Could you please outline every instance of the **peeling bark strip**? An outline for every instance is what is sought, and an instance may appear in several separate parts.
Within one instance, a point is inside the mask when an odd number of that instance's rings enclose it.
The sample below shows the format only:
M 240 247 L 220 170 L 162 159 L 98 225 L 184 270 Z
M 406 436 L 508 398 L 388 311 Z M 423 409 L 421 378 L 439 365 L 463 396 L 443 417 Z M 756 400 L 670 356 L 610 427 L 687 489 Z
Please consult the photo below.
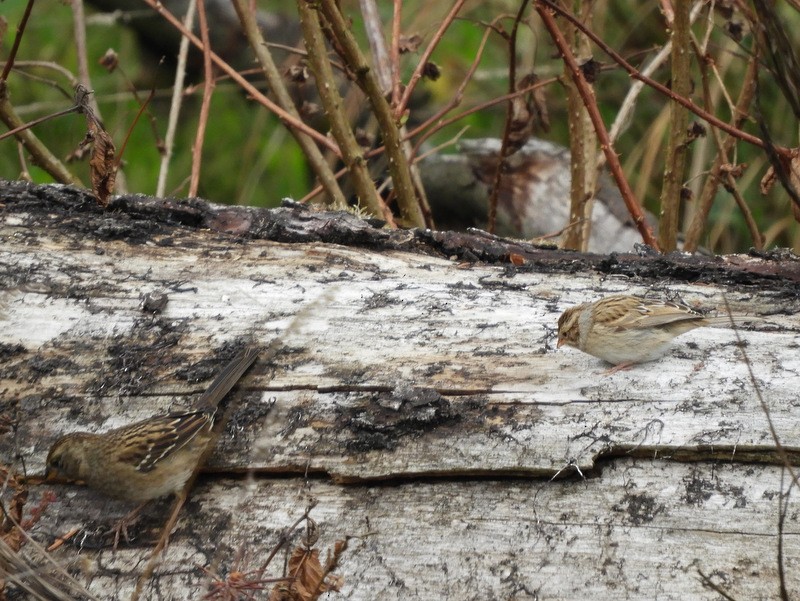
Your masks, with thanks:
M 777 589 L 778 502 L 781 492 L 781 463 L 731 329 L 705 328 L 681 336 L 665 359 L 606 377 L 597 376 L 606 365 L 576 350 L 555 348 L 555 322 L 565 307 L 613 293 L 641 293 L 658 283 L 703 308 L 720 307 L 725 293 L 734 312 L 762 316 L 763 321 L 740 333 L 781 442 L 792 458 L 800 455 L 797 397 L 800 263 L 793 255 L 712 257 L 579 255 L 473 233 L 386 230 L 347 213 L 316 212 L 294 204 L 270 211 L 146 197 L 116 197 L 103 212 L 87 191 L 0 181 L 0 421 L 17 427 L 0 437 L 0 461 L 41 474 L 48 447 L 59 435 L 76 430 L 107 430 L 165 410 L 193 407 L 228 351 L 246 341 L 263 346 L 281 336 L 282 349 L 272 361 L 257 363 L 241 402 L 176 533 L 146 598 L 196 599 L 205 594 L 205 577 L 194 566 L 234 566 L 237 552 L 244 549 L 248 571 L 260 566 L 280 533 L 303 513 L 306 492 L 320 500 L 312 515 L 321 528 L 321 549 L 354 535 L 336 573 L 344 578 L 343 599 L 632 598 L 717 599 L 703 588 L 698 569 L 735 598 L 757 598 Z M 126 597 L 162 516 L 157 507 L 139 527 L 135 545 L 117 553 L 83 554 L 96 563 L 86 586 L 101 598 Z M 88 491 L 61 486 L 32 534 L 47 545 L 73 525 L 86 528 L 127 512 Z M 783 552 L 790 594 L 800 595 L 800 517 L 790 509 L 784 525 Z M 66 545 L 56 558 L 66 564 L 78 551 Z M 301 323 L 286 333 L 295 315 L 311 305 Z M 33 488 L 31 507 L 43 491 Z

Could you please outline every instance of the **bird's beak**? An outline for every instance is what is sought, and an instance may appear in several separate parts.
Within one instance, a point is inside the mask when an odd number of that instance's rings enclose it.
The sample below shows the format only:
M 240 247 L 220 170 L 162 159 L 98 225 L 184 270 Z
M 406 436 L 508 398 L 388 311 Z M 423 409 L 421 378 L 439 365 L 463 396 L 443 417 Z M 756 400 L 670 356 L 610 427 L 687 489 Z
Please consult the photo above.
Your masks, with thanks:
M 41 479 L 41 483 L 47 483 L 68 484 L 81 483 L 81 481 L 73 479 L 65 475 L 62 471 L 55 467 L 48 467 L 44 475 Z
M 557 348 L 559 348 L 564 344 L 566 343 L 566 339 L 564 338 L 559 337 L 557 344 Z
M 61 471 L 58 467 L 48 465 L 46 468 L 45 473 L 42 479 L 42 482 L 54 482 L 63 483 L 67 480 Z

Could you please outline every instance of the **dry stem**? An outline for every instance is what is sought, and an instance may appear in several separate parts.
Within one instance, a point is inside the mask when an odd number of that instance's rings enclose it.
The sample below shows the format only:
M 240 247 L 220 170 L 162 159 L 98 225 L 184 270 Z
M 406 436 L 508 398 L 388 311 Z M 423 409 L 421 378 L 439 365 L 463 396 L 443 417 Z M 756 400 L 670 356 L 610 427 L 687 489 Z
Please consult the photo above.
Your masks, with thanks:
M 592 93 L 588 87 L 581 71 L 550 11 L 552 3 L 547 0 L 537 0 L 536 9 L 558 48 L 582 97 L 596 131 L 602 149 L 606 156 L 609 166 L 630 214 L 645 243 L 659 251 L 658 244 L 645 220 L 641 207 L 634 195 L 625 177 L 618 157 L 614 151 Z M 582 26 L 578 28 L 588 35 L 589 30 Z M 570 20 L 576 25 L 577 20 Z
M 352 177 L 359 201 L 374 215 L 391 221 L 391 213 L 378 195 L 369 173 L 363 153 L 356 140 L 347 118 L 342 108 L 342 99 L 338 91 L 331 65 L 327 57 L 327 50 L 324 41 L 318 12 L 305 0 L 297 0 L 298 11 L 310 65 L 314 75 L 320 99 L 328 117 L 332 133 L 341 150 L 345 165 Z
M 245 0 L 233 0 L 233 4 L 249 42 L 262 69 L 270 90 L 275 96 L 279 105 L 286 111 L 300 120 L 300 116 L 285 85 L 282 77 L 274 60 L 253 13 Z M 311 138 L 302 132 L 293 128 L 288 128 L 302 150 L 310 166 L 327 194 L 326 201 L 340 209 L 347 207 L 347 202 L 334 174 L 318 147 Z

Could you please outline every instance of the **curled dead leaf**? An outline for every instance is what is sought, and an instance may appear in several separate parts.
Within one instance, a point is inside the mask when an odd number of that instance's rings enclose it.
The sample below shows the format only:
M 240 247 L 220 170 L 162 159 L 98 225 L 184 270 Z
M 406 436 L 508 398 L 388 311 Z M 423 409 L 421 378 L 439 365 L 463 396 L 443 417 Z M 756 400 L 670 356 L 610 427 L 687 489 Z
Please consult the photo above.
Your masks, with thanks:
M 98 129 L 93 132 L 94 148 L 90 162 L 92 190 L 99 204 L 104 207 L 108 206 L 109 198 L 113 192 L 117 173 L 117 166 L 115 160 L 115 149 L 112 139 L 105 130 Z M 92 126 L 90 121 L 90 132 Z
M 415 33 L 416 34 L 407 35 L 401 34 L 399 40 L 398 47 L 400 54 L 414 52 L 418 49 L 422 42 L 421 36 Z

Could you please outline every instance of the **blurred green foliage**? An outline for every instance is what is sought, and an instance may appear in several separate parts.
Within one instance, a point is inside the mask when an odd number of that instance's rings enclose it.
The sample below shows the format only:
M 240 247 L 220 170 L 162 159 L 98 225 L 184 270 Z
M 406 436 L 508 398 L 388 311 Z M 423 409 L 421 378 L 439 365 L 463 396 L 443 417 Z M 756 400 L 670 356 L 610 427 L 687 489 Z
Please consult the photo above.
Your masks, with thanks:
M 300 198 L 310 190 L 309 172 L 293 139 L 275 119 L 227 80 L 216 86 L 203 152 L 200 195 L 216 202 L 274 206 L 285 196 Z M 157 137 L 164 137 L 169 106 L 169 67 L 146 60 L 129 28 L 87 6 L 87 37 L 90 75 L 103 120 L 119 149 L 140 107 L 130 94 L 128 77 L 145 97 L 154 81 L 159 82 L 154 101 L 133 131 L 123 160 L 128 192 L 154 194 L 160 166 Z M 443 71 L 440 80 L 421 84 L 422 103 L 412 117 L 425 118 L 449 100 L 469 68 L 484 32 L 482 24 L 516 12 L 519 3 L 507 1 L 472 2 L 448 31 L 432 59 Z M 666 132 L 668 101 L 647 87 L 641 94 L 631 123 L 616 145 L 628 177 L 645 205 L 656 214 L 663 170 L 663 149 Z M 610 0 L 595 3 L 593 30 L 634 64 L 642 66 L 669 37 L 657 4 Z M 736 161 L 749 165 L 738 183 L 769 243 L 800 248 L 800 228 L 791 216 L 788 195 L 778 186 L 762 197 L 757 186 L 768 166 L 762 150 L 738 143 Z M 36 3 L 16 61 L 50 61 L 77 73 L 71 6 L 53 1 Z M 9 80 L 11 102 L 26 121 L 71 106 L 69 83 L 54 71 L 40 67 L 13 71 Z M 709 32 L 708 52 L 733 102 L 738 94 L 751 39 L 747 36 L 741 49 L 728 37 L 724 15 L 709 19 L 704 15 L 693 28 L 699 41 Z M 479 69 L 455 113 L 507 93 L 508 50 L 500 34 L 491 35 Z M 518 72 L 521 76 L 534 69 L 541 78 L 559 77 L 564 69 L 535 13 L 529 10 L 520 32 L 518 47 Z M 718 252 L 740 251 L 749 247 L 749 236 L 730 195 L 720 186 L 705 244 Z M 169 194 L 184 195 L 187 189 L 200 102 L 200 89 L 184 103 L 167 189 Z M 761 75 L 761 109 L 776 144 L 797 146 L 798 125 L 765 67 Z M 629 76 L 595 48 L 594 58 L 606 66 L 596 84 L 596 97 L 607 125 L 611 124 L 631 83 Z M 442 129 L 428 141 L 428 147 L 446 143 L 468 125 L 467 137 L 501 137 L 506 104 L 499 104 Z M 37 126 L 34 131 L 61 158 L 74 150 L 85 135 L 85 118 L 72 114 Z M 404 33 L 417 33 L 427 42 L 451 4 L 416 0 L 404 2 Z M 538 135 L 568 146 L 564 88 L 556 81 L 546 91 L 552 129 Z M 710 136 L 693 142 L 687 184 L 696 194 L 716 152 Z M 4 0 L 2 14 L 9 24 L 0 51 L 5 61 L 26 0 Z M 20 175 L 19 151 L 13 139 L 0 142 L 0 177 L 12 179 Z M 118 53 L 123 72 L 108 73 L 97 61 L 111 47 Z M 715 114 L 727 121 L 730 111 L 711 72 Z M 789 31 L 800 31 L 800 15 L 784 5 Z M 358 34 L 364 39 L 355 2 L 344 2 Z M 294 13 L 293 2 L 264 2 L 264 8 Z M 404 80 L 409 76 L 421 51 L 404 56 Z M 30 173 L 36 182 L 51 182 L 48 175 L 29 164 Z M 88 163 L 70 165 L 79 176 L 88 183 Z M 696 70 L 694 101 L 702 105 L 700 74 Z M 653 77 L 666 84 L 670 73 L 667 62 Z M 388 30 L 392 3 L 381 2 L 380 7 Z M 762 136 L 752 120 L 745 129 Z M 498 22 L 508 31 L 510 18 Z

